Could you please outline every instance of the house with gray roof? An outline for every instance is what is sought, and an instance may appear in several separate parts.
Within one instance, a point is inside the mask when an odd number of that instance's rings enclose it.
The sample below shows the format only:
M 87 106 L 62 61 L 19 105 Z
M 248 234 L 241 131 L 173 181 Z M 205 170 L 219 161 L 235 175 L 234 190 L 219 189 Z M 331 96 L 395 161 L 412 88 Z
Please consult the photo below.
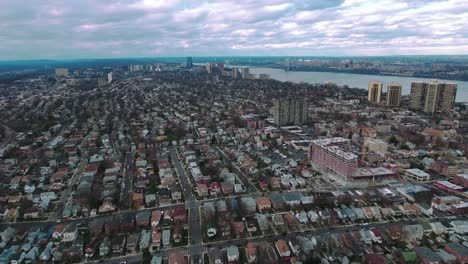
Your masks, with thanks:
M 256 202 L 254 198 L 250 197 L 243 197 L 240 199 L 240 203 L 243 209 L 244 213 L 248 215 L 252 215 L 255 214 L 256 210 Z
M 430 249 L 426 247 L 422 246 L 424 247 L 415 247 L 414 250 L 417 256 L 423 264 L 424 263 L 440 263 L 442 262 L 442 258 L 436 253 Z
M 150 244 L 151 236 L 151 232 L 144 230 L 141 231 L 141 232 L 139 244 L 140 250 L 142 249 L 149 248 Z
M 256 214 L 256 218 L 259 226 L 262 231 L 268 230 L 269 228 L 269 226 L 267 218 L 264 214 Z

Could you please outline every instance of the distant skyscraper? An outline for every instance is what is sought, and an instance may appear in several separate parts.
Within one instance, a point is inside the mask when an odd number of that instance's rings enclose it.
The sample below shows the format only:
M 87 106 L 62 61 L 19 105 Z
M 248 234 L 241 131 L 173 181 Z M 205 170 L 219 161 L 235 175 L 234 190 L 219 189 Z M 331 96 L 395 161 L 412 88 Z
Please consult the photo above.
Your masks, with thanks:
M 193 57 L 187 57 L 186 66 L 186 68 L 192 68 L 193 67 L 192 58 Z
M 259 79 L 270 79 L 270 75 L 268 74 L 259 74 Z
M 410 103 L 410 108 L 417 111 L 422 111 L 428 113 L 433 113 L 437 112 L 448 113 L 453 109 L 455 101 L 457 89 L 457 83 L 440 83 L 436 80 L 428 82 L 411 82 Z
M 144 65 L 131 65 L 130 64 L 129 69 L 131 72 L 142 71 L 144 67 L 142 66 Z
M 277 99 L 273 101 L 274 106 L 273 110 L 274 114 L 274 122 L 278 125 L 282 126 L 283 125 L 291 124 L 298 125 L 302 124 L 306 121 L 307 117 L 308 105 L 306 99 L 298 98 L 286 98 L 282 99 Z
M 249 68 L 247 68 L 243 67 L 242 69 L 241 67 L 242 73 L 242 78 L 244 79 L 248 79 L 249 73 Z
M 207 63 L 206 66 L 206 70 L 210 75 L 213 71 L 213 64 L 209 63 Z
M 113 79 L 113 73 L 111 72 L 110 71 L 107 75 L 107 83 L 111 83 Z
M 382 82 L 378 81 L 372 81 L 369 83 L 368 94 L 368 101 L 372 103 L 380 103 L 381 99 L 382 87 Z
M 68 77 L 69 73 L 68 69 L 66 68 L 56 68 L 55 70 L 55 74 L 58 76 Z
M 105 76 L 101 76 L 97 78 L 97 82 L 99 87 L 105 86 L 108 82 L 107 83 L 107 78 Z
M 232 67 L 232 76 L 233 78 L 237 78 L 241 77 L 241 75 L 239 71 L 239 68 L 237 67 Z
M 387 106 L 394 107 L 399 107 L 400 105 L 401 94 L 402 90 L 402 86 L 398 83 L 392 82 L 387 87 L 387 100 L 386 102 Z
M 220 70 L 221 74 L 225 69 L 225 67 L 224 63 L 218 63 L 217 65 L 219 70 Z
M 148 65 L 144 65 L 144 69 L 147 71 L 153 71 L 153 65 L 149 64 Z

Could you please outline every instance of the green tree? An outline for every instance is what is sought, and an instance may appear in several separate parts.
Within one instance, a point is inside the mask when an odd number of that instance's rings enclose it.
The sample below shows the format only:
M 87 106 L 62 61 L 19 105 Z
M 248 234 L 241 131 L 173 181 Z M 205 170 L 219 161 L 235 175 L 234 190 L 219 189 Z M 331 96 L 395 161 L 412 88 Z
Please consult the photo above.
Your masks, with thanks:
M 211 139 L 211 144 L 217 144 L 217 140 L 215 136 L 212 136 Z
M 400 148 L 406 150 L 410 150 L 410 147 L 405 143 L 403 144 L 402 145 L 401 143 Z
M 389 144 L 396 145 L 394 146 L 398 145 L 399 142 L 397 138 L 393 135 L 392 135 L 389 140 Z
M 148 248 L 146 248 L 142 250 L 142 254 L 143 254 L 142 258 L 142 262 L 143 264 L 147 264 L 151 263 L 151 259 L 152 259 L 151 253 L 150 253 Z

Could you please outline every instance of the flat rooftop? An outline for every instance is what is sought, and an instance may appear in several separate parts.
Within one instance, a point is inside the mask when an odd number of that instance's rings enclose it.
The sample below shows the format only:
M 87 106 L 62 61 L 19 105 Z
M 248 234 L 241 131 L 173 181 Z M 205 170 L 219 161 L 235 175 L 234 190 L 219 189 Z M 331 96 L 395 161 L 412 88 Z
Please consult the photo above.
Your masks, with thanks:
M 350 142 L 350 140 L 342 137 L 332 137 L 334 138 L 329 138 L 313 140 L 311 142 L 318 145 L 324 146 L 336 143 L 339 143 Z
M 379 168 L 358 168 L 355 172 L 353 176 L 356 177 L 363 177 L 380 176 L 391 175 L 395 174 L 393 171 L 382 167 L 377 167 Z
M 427 173 L 419 169 L 413 168 L 415 169 L 408 169 L 405 171 L 411 174 L 419 177 L 429 177 L 431 176 Z

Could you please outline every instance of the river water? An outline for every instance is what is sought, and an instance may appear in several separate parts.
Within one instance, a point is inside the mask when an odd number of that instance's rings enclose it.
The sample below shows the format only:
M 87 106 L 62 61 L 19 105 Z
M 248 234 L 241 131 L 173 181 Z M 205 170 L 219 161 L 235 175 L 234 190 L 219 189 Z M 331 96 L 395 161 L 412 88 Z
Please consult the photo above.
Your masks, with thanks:
M 283 81 L 315 83 L 333 82 L 340 86 L 347 85 L 352 88 L 360 88 L 367 89 L 370 81 L 375 80 L 382 81 L 385 93 L 387 85 L 391 82 L 397 82 L 401 84 L 403 89 L 403 94 L 409 94 L 412 81 L 430 81 L 430 78 L 419 78 L 394 76 L 372 75 L 340 73 L 324 72 L 312 72 L 290 71 L 288 72 L 281 69 L 254 67 L 250 67 L 250 73 L 258 74 L 265 73 L 270 75 L 270 78 Z M 439 81 L 453 82 L 458 83 L 456 102 L 468 102 L 468 82 L 444 80 Z

